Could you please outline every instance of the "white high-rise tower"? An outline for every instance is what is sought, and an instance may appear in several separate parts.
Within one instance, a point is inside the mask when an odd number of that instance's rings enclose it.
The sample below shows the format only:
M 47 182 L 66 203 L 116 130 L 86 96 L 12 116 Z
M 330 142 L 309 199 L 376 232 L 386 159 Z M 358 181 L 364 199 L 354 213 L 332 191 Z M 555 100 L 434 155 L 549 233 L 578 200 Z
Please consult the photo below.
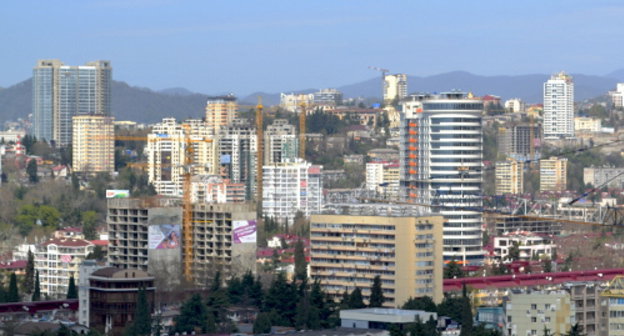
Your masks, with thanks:
M 544 83 L 544 112 L 543 131 L 545 139 L 574 138 L 574 84 L 571 76 L 561 72 L 552 76 L 548 81 Z

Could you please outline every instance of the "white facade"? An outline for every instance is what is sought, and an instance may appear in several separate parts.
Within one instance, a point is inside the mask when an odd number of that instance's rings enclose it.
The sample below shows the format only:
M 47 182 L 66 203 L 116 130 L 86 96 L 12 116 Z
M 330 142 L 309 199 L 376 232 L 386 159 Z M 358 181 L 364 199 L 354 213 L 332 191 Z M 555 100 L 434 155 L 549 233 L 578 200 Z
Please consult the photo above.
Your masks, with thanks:
M 543 99 L 544 107 L 544 111 L 543 130 L 545 139 L 573 138 L 575 134 L 574 131 L 574 84 L 571 76 L 562 72 L 552 76 L 548 81 L 544 83 L 544 95 Z
M 47 295 L 54 298 L 59 298 L 64 297 L 67 293 L 70 277 L 73 276 L 77 284 L 79 277 L 79 266 L 85 260 L 87 255 L 93 251 L 94 246 L 91 242 L 81 239 L 58 239 L 54 238 L 47 241 L 36 247 L 34 252 L 35 260 L 35 269 L 39 272 L 40 282 L 40 288 L 42 296 Z
M 263 199 L 262 204 L 263 216 L 271 217 L 277 220 L 289 223 L 293 222 L 296 212 L 301 211 L 305 216 L 320 213 L 322 202 L 322 189 L 321 166 L 315 166 L 305 161 L 297 160 L 297 162 L 272 165 L 267 165 L 263 167 Z
M 403 102 L 403 113 L 401 123 L 400 166 L 401 197 L 409 202 L 437 205 L 430 210 L 444 215 L 446 222 L 444 228 L 444 259 L 470 263 L 482 263 L 484 256 L 482 245 L 482 214 L 478 211 L 482 206 L 482 163 L 483 155 L 482 132 L 482 101 L 470 98 L 465 94 L 458 91 L 436 95 L 412 95 Z
M 76 280 L 77 284 L 79 296 L 79 311 L 78 320 L 80 324 L 89 327 L 89 309 L 90 305 L 89 296 L 89 276 L 97 270 L 106 267 L 97 264 L 95 260 L 85 260 L 79 267 L 79 271 L 80 277 Z
M 366 189 L 368 190 L 375 191 L 379 196 L 393 198 L 398 196 L 399 182 L 399 166 L 397 161 L 391 162 L 379 161 L 381 162 L 370 162 L 366 163 Z
M 513 98 L 506 101 L 505 100 L 504 107 L 505 109 L 513 113 L 524 113 L 525 111 L 525 103 L 519 98 Z
M 575 131 L 582 132 L 599 133 L 602 131 L 602 127 L 601 120 L 588 117 L 575 117 L 574 120 Z
M 264 148 L 264 164 L 268 165 L 277 163 L 292 162 L 298 157 L 298 139 L 295 127 L 289 124 L 287 120 L 283 119 L 275 119 L 271 125 L 268 125 L 265 131 Z
M 190 142 L 193 147 L 193 175 L 214 174 L 216 170 L 216 144 L 205 123 L 200 120 L 189 120 L 182 124 L 178 124 L 174 118 L 165 118 L 162 122 L 155 125 L 150 133 L 145 151 L 148 158 L 148 174 L 149 182 L 153 184 L 158 194 L 168 196 L 181 196 L 183 191 L 183 179 L 185 159 L 186 133 L 185 128 L 188 128 Z
M 251 195 L 255 195 L 255 184 L 257 153 L 257 136 L 256 128 L 252 126 L 245 120 L 237 119 L 230 125 L 222 129 L 218 137 L 219 167 L 219 173 L 223 178 L 228 179 L 234 183 L 245 183 L 248 196 L 248 199 L 252 199 Z
M 384 78 L 384 102 L 389 103 L 396 99 L 404 99 L 407 95 L 407 74 L 395 74 L 393 75 L 386 75 Z
M 503 162 L 497 162 L 495 168 L 495 180 L 496 194 L 501 195 L 509 193 L 512 194 L 516 194 L 523 193 L 523 163 L 512 158 L 507 158 L 507 160 Z
M 297 112 L 301 104 L 305 104 L 306 106 L 310 106 L 314 99 L 314 94 L 296 94 L 292 93 L 290 94 L 280 93 L 280 107 L 290 112 Z
M 505 262 L 509 258 L 510 248 L 517 244 L 519 249 L 519 260 L 530 260 L 535 257 L 539 258 L 543 256 L 551 257 L 556 246 L 550 238 L 535 235 L 530 233 L 522 232 L 524 233 L 511 233 L 494 238 L 494 247 L 495 259 Z
M 613 105 L 617 108 L 621 108 L 624 107 L 624 83 L 617 83 L 616 90 L 614 91 L 610 91 L 609 93 L 611 97 Z

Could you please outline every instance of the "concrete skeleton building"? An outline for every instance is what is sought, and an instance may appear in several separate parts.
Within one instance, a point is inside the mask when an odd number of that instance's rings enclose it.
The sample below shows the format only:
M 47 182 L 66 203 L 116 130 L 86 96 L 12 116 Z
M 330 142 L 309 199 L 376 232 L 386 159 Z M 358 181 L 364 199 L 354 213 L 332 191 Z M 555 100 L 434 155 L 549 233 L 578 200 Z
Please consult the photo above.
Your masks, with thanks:
M 182 212 L 180 199 L 155 197 L 139 199 L 108 199 L 107 221 L 109 236 L 109 244 L 108 261 L 111 266 L 121 268 L 136 268 L 156 275 L 159 287 L 175 286 L 180 283 L 182 254 Z M 193 206 L 192 217 L 193 223 L 193 259 L 192 272 L 195 283 L 201 286 L 205 286 L 218 268 L 226 279 L 233 275 L 243 275 L 247 270 L 255 271 L 256 227 L 256 214 L 254 205 L 249 203 L 232 203 L 216 204 L 198 203 Z
M 590 184 L 595 187 L 600 186 L 607 184 L 608 187 L 615 188 L 622 188 L 624 185 L 624 168 L 608 167 L 585 167 L 583 171 L 583 182 L 586 184 Z
M 541 130 L 539 125 L 534 125 L 532 133 L 530 124 L 520 124 L 505 128 L 500 128 L 499 130 L 497 139 L 499 152 L 506 155 L 519 160 L 535 159 L 539 158 L 539 153 Z M 534 156 L 531 159 L 531 143 L 533 143 Z
M 312 279 L 319 281 L 325 292 L 334 298 L 340 298 L 344 292 L 360 288 L 366 302 L 369 298 L 371 285 L 375 276 L 380 275 L 386 307 L 399 307 L 411 297 L 431 296 L 436 303 L 442 301 L 442 275 L 443 267 L 442 244 L 443 218 L 439 216 L 347 215 L 323 215 L 311 215 L 310 234 L 310 244 L 311 252 L 310 272 Z
M 293 162 L 298 156 L 298 137 L 295 126 L 289 124 L 286 119 L 275 119 L 272 124 L 267 126 L 264 133 L 265 137 L 264 142 L 264 164 L 268 165 L 287 162 Z
M 482 207 L 482 161 L 483 157 L 482 120 L 483 103 L 479 100 L 470 98 L 467 94 L 460 92 L 450 92 L 434 95 L 429 94 L 411 95 L 403 101 L 403 112 L 400 131 L 400 180 L 401 196 L 405 201 L 440 206 L 431 209 L 445 217 L 446 221 L 444 228 L 444 260 L 456 260 L 462 263 L 482 263 L 484 256 L 482 245 L 482 213 L 471 209 Z
M 115 138 L 113 121 L 113 117 L 102 115 L 85 115 L 81 116 L 74 116 L 72 122 L 73 126 L 72 137 L 72 168 L 74 172 L 80 173 L 93 174 L 101 172 L 112 174 L 115 169 L 115 163 L 114 146 Z
M 57 146 L 68 146 L 72 141 L 72 117 L 82 115 L 98 115 L 111 116 L 111 96 L 112 68 L 109 61 L 95 61 L 79 66 L 71 66 L 63 64 L 60 60 L 39 60 L 33 70 L 33 135 L 40 139 L 55 142 Z
M 513 194 L 519 194 L 524 192 L 523 185 L 523 169 L 524 163 L 508 157 L 507 160 L 503 162 L 497 162 L 495 168 L 495 181 L 496 195 Z
M 542 159 L 539 161 L 540 167 L 540 191 L 562 191 L 566 190 L 567 184 L 567 158 L 551 157 L 547 159 Z
M 39 272 L 40 282 L 40 288 L 42 296 L 49 296 L 53 298 L 61 298 L 66 296 L 68 289 L 70 277 L 79 278 L 79 266 L 86 258 L 89 253 L 93 252 L 94 244 L 84 239 L 62 239 L 52 238 L 37 246 L 33 252 L 35 260 L 35 269 Z
M 299 211 L 307 217 L 313 214 L 320 213 L 322 204 L 322 166 L 313 165 L 305 161 L 299 159 L 294 162 L 292 162 L 263 166 L 263 189 L 262 210 L 263 216 L 270 217 L 282 222 L 289 223 L 293 223 L 296 213 Z
M 574 129 L 574 83 L 572 77 L 564 72 L 561 72 L 552 76 L 548 81 L 544 83 L 544 90 L 543 101 L 544 105 L 543 134 L 545 139 L 574 138 L 575 134 Z
M 407 97 L 407 74 L 394 74 L 392 75 L 385 75 L 384 78 L 383 98 L 385 104 L 389 104 L 396 100 L 397 102 L 406 97 Z
M 148 163 L 148 174 L 149 182 L 153 184 L 158 194 L 168 196 L 182 196 L 183 178 L 186 153 L 185 147 L 187 129 L 193 149 L 193 160 L 192 175 L 213 175 L 217 174 L 216 165 L 216 149 L 217 145 L 205 122 L 198 120 L 188 120 L 181 124 L 177 123 L 174 118 L 166 118 L 154 126 L 151 133 L 147 137 L 147 145 L 145 149 Z

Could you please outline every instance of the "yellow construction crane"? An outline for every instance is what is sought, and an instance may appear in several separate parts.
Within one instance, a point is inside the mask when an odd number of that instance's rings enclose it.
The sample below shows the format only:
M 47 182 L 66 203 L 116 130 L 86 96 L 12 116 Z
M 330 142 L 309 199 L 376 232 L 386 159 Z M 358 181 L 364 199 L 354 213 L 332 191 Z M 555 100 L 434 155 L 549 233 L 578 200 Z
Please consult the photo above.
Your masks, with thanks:
M 300 105 L 301 111 L 300 109 L 299 120 L 299 157 L 303 160 L 305 160 L 306 140 L 306 115 L 307 111 L 306 110 L 306 105 L 303 101 Z
M 262 199 L 263 195 L 262 191 L 263 175 L 263 164 L 264 160 L 263 153 L 263 142 L 264 138 L 263 125 L 263 109 L 262 100 L 261 96 L 258 96 L 258 102 L 256 106 L 256 116 L 257 138 L 257 157 L 256 190 L 256 203 L 259 211 L 262 209 Z

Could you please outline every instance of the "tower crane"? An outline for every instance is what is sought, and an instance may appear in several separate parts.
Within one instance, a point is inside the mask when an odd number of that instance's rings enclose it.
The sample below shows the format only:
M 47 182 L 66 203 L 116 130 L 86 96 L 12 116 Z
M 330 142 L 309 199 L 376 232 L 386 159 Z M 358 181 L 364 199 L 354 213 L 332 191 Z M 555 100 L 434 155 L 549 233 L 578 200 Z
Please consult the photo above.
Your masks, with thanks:
M 385 89 L 385 78 L 387 74 L 389 71 L 388 69 L 372 66 L 367 67 L 372 70 L 381 72 L 381 80 L 382 96 L 381 94 L 382 100 L 384 99 Z
M 306 119 L 307 115 L 306 107 L 307 107 L 305 102 L 300 103 L 299 126 L 299 157 L 303 160 L 305 160 L 306 140 Z
M 263 142 L 264 138 L 263 125 L 263 112 L 262 97 L 258 95 L 258 101 L 256 107 L 256 113 L 257 141 L 257 164 L 256 183 L 256 203 L 259 210 L 263 209 L 262 208 L 262 204 L 263 190 L 262 186 L 263 180 L 263 164 L 264 160 L 263 153 Z

